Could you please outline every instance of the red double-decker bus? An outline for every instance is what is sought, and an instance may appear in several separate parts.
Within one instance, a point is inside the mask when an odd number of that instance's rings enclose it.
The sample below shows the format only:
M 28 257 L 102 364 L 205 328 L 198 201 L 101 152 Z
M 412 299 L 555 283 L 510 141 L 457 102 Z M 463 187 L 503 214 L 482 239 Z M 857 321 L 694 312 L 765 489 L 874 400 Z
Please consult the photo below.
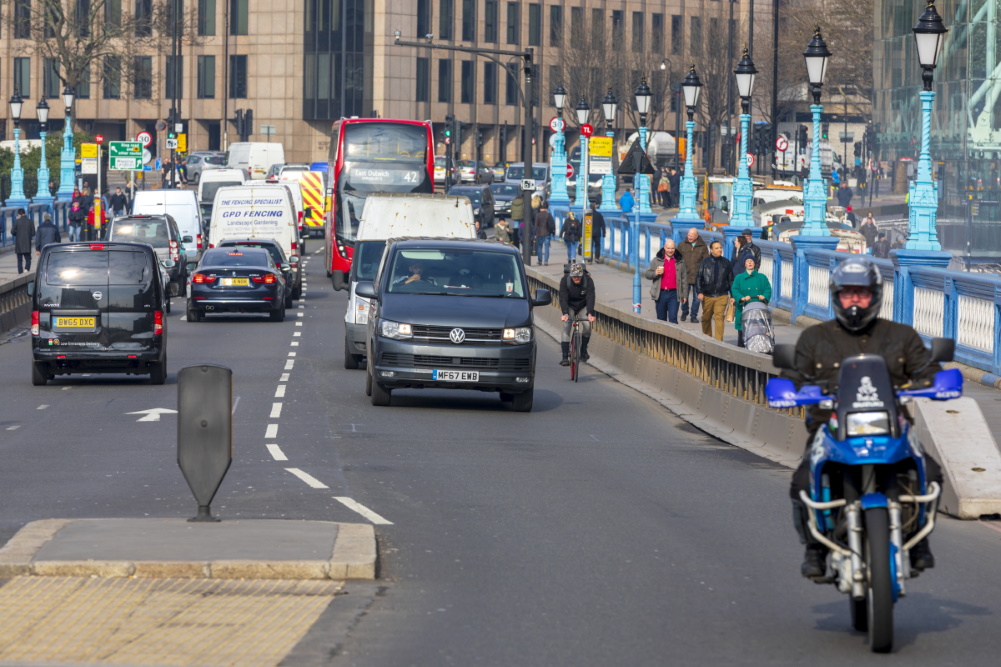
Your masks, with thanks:
M 347 289 L 346 277 L 350 267 L 357 230 L 366 197 L 375 192 L 405 192 L 426 193 L 433 192 L 434 149 L 432 128 L 429 122 L 372 118 L 351 118 L 334 121 L 331 136 L 328 173 L 330 181 L 327 193 L 332 199 L 325 221 L 325 257 L 327 274 L 332 278 L 334 289 Z

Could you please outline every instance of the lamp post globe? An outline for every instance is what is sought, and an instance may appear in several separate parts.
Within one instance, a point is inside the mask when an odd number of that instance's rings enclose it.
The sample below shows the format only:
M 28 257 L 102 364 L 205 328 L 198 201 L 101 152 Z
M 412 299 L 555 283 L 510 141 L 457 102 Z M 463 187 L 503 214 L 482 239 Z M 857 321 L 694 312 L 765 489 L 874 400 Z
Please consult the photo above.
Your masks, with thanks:
M 745 46 L 742 57 L 734 71 L 736 77 L 738 93 L 741 99 L 740 130 L 740 142 L 738 176 L 734 186 L 732 213 L 730 225 L 741 230 L 752 225 L 751 207 L 753 198 L 753 185 L 750 178 L 747 160 L 748 136 L 750 125 L 750 105 L 754 82 L 757 71 L 750 57 L 748 50 Z
M 941 246 L 937 237 L 938 184 L 933 180 L 930 152 L 931 116 L 935 93 L 933 89 L 933 75 L 947 30 L 933 2 L 929 0 L 926 8 L 913 28 L 919 61 L 922 71 L 923 89 L 919 95 L 921 101 L 922 119 L 921 148 L 918 163 L 917 178 L 910 184 L 909 203 L 909 232 L 905 251 L 924 251 L 923 256 L 932 253 L 943 257 L 932 261 L 943 261 L 947 253 L 941 253 Z M 904 260 L 899 252 L 898 259 Z
M 44 94 L 36 106 L 36 113 L 40 128 L 41 151 L 39 168 L 37 174 L 37 190 L 32 202 L 50 204 L 54 198 L 51 194 L 49 186 L 50 178 L 50 171 L 47 165 L 46 148 L 46 141 L 50 108 Z
M 696 210 L 697 188 L 693 172 L 692 149 L 693 136 L 695 124 L 694 115 L 700 101 L 701 89 L 703 85 L 696 71 L 693 63 L 689 72 L 681 85 L 687 112 L 684 174 L 681 183 L 678 215 L 674 220 L 687 224 L 701 222 Z
M 59 188 L 56 194 L 57 199 L 69 201 L 72 197 L 76 176 L 75 153 L 73 145 L 73 137 L 71 115 L 75 94 L 74 88 L 68 85 L 64 89 L 62 95 L 65 111 L 65 122 L 63 134 L 63 145 L 60 157 L 60 169 Z
M 15 89 L 9 101 L 10 113 L 14 123 L 14 161 L 11 173 L 11 193 L 6 203 L 7 207 L 16 206 L 26 206 L 29 202 L 25 196 L 23 188 L 24 171 L 21 167 L 20 152 L 20 130 L 19 126 L 23 105 L 23 100 L 18 89 Z
M 602 178 L 601 193 L 602 198 L 600 206 L 603 211 L 613 211 L 615 206 L 616 175 L 613 170 L 608 173 L 604 174 Z M 610 88 L 602 100 L 602 110 L 605 121 L 606 132 L 605 133 L 606 137 L 614 137 L 613 125 L 617 113 L 618 101 Z
M 555 131 L 551 140 L 553 149 L 550 155 L 551 193 L 549 198 L 550 208 L 554 210 L 558 207 L 569 207 L 570 200 L 567 188 L 567 156 L 565 148 L 565 135 L 563 127 L 563 109 L 566 103 L 567 93 L 563 86 L 559 83 L 553 91 L 553 97 L 559 121 L 559 129 Z

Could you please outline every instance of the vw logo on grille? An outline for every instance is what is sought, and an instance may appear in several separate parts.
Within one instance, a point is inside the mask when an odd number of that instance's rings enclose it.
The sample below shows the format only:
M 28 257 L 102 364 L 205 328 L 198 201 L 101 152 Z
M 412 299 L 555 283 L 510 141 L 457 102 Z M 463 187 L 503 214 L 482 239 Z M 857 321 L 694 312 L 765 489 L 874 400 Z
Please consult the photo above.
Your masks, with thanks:
M 96 291 L 92 293 L 92 295 L 93 299 L 97 301 L 101 300 L 103 296 L 102 292 L 98 291 Z
M 465 333 L 463 329 L 459 328 L 455 328 L 451 330 L 449 336 L 451 341 L 455 344 L 461 344 L 465 339 Z

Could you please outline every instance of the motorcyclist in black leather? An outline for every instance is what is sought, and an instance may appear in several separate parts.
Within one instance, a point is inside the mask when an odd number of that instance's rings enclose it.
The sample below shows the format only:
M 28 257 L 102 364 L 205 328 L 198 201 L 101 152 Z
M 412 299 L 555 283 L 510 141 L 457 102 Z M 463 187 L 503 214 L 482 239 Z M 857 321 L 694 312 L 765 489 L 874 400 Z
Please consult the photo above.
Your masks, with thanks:
M 809 327 L 800 336 L 796 345 L 796 371 L 784 370 L 782 375 L 799 384 L 837 383 L 841 363 L 844 358 L 860 354 L 878 354 L 884 357 L 894 386 L 927 386 L 942 366 L 931 360 L 931 354 L 916 331 L 911 326 L 879 318 L 883 289 L 882 276 L 875 264 L 860 258 L 850 258 L 840 263 L 831 274 L 830 285 L 831 299 L 836 319 Z M 793 474 L 790 493 L 792 499 L 794 524 L 807 549 L 801 573 L 806 577 L 822 577 L 825 573 L 827 549 L 811 536 L 807 527 L 808 511 L 799 498 L 799 491 L 809 491 L 809 445 L 816 431 L 831 418 L 832 410 L 812 406 L 808 413 L 806 423 L 809 435 L 803 460 Z M 910 550 L 911 566 L 918 571 L 935 566 L 926 538 Z M 924 458 L 927 479 L 942 484 L 942 471 L 938 463 L 925 451 Z

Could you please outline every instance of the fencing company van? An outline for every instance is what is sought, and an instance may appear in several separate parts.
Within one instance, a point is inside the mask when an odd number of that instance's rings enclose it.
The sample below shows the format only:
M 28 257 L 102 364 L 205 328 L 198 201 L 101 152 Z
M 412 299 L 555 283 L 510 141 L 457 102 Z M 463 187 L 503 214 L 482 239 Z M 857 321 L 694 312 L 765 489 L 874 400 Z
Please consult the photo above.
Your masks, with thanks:
M 271 239 L 278 242 L 289 260 L 294 278 L 293 299 L 301 295 L 302 269 L 299 254 L 297 215 L 292 193 L 286 184 L 267 184 L 222 187 L 217 191 L 213 203 L 212 223 L 209 236 L 209 247 L 215 247 L 225 239 Z
M 367 196 L 358 228 L 352 266 L 349 276 L 350 292 L 345 318 L 345 368 L 356 369 L 365 354 L 366 327 L 369 311 L 369 299 L 357 296 L 355 289 L 359 281 L 374 281 L 387 239 L 403 237 L 439 237 L 465 239 L 476 239 L 475 218 L 471 202 L 467 197 L 430 194 L 377 193 Z
M 247 180 L 263 179 L 272 165 L 285 163 L 285 158 L 283 145 L 279 143 L 251 142 L 238 142 L 230 145 L 226 155 L 226 168 L 242 169 Z

